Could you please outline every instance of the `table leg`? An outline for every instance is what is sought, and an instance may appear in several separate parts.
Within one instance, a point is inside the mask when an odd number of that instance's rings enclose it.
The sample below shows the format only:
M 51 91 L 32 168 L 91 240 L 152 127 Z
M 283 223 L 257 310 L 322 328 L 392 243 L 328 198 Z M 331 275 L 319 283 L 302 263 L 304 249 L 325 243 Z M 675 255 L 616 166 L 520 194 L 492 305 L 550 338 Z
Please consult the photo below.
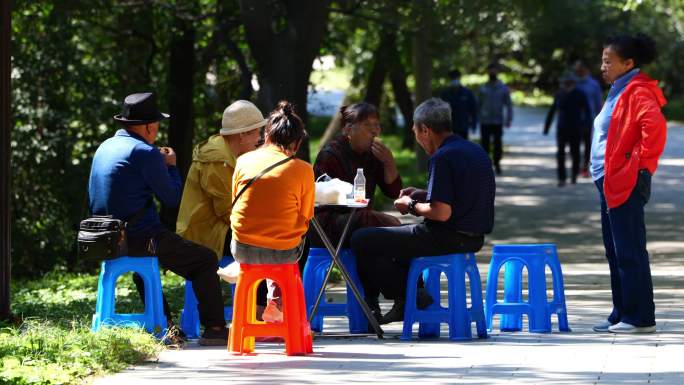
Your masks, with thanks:
M 350 276 L 347 270 L 339 260 L 339 252 L 348 232 L 350 224 L 356 210 L 352 209 L 339 241 L 337 247 L 335 248 L 320 224 L 314 216 L 312 219 L 312 224 L 319 235 L 329 253 L 331 254 L 332 262 L 327 272 L 322 286 L 320 290 L 310 316 L 310 322 L 314 317 L 323 295 L 332 270 L 332 266 L 337 266 L 341 273 L 342 277 L 351 289 L 353 294 L 358 301 L 364 313 L 370 324 L 379 338 L 383 338 L 383 331 L 355 285 Z

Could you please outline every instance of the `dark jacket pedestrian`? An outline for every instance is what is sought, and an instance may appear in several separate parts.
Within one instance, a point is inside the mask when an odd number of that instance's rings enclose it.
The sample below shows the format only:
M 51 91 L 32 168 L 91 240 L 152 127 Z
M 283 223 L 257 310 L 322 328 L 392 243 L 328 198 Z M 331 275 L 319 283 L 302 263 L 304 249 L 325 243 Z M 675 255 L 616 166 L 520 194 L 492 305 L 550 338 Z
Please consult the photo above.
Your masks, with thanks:
M 553 103 L 547 114 L 544 131 L 544 135 L 548 134 L 554 115 L 557 115 L 556 123 L 557 157 L 557 163 L 558 183 L 560 187 L 564 186 L 566 181 L 565 156 L 565 147 L 569 146 L 572 159 L 572 165 L 571 182 L 575 184 L 580 168 L 580 142 L 584 128 L 588 124 L 591 119 L 591 111 L 586 97 L 583 92 L 575 86 L 575 79 L 570 75 L 566 75 L 562 80 L 562 88 L 555 94 Z
M 440 98 L 449 103 L 451 109 L 452 131 L 465 139 L 468 139 L 469 130 L 475 131 L 478 123 L 478 107 L 476 99 L 472 91 L 467 88 L 460 83 L 460 79 L 461 73 L 457 70 L 450 71 L 451 84 L 441 93 Z

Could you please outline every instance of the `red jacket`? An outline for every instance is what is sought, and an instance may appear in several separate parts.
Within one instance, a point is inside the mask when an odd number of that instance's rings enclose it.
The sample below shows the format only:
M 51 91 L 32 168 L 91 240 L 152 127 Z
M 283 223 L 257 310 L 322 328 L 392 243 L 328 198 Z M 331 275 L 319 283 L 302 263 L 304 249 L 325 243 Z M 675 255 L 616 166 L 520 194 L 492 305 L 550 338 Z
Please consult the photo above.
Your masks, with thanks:
M 639 169 L 647 169 L 651 174 L 655 173 L 659 158 L 663 151 L 666 139 L 666 121 L 661 112 L 661 108 L 666 102 L 662 92 L 657 85 L 657 81 L 652 79 L 644 73 L 639 73 L 628 84 L 616 103 L 610 122 L 606 144 L 604 190 L 606 201 L 609 208 L 615 208 L 627 201 L 636 184 Z

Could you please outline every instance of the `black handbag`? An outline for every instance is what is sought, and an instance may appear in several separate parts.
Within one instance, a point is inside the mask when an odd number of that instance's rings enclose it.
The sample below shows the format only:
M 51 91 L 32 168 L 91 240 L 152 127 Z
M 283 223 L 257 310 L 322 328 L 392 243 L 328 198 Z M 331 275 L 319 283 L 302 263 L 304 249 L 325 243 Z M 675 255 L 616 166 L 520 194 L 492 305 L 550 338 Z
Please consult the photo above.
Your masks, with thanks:
M 112 215 L 95 215 L 80 222 L 77 238 L 78 250 L 78 259 L 85 261 L 93 261 L 98 262 L 104 260 L 113 259 L 127 254 L 128 250 L 126 227 L 142 218 L 147 210 L 153 205 L 151 199 L 146 205 L 126 221 L 113 218 Z

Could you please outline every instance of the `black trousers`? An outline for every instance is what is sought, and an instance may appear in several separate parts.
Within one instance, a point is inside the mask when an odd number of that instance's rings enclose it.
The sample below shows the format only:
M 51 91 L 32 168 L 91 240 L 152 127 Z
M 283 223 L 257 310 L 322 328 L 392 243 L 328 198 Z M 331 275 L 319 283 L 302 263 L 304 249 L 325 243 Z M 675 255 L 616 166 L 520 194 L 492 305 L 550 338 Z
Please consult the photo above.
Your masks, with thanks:
M 499 125 L 481 124 L 481 145 L 487 154 L 493 154 L 489 156 L 493 159 L 493 163 L 498 170 L 500 166 L 500 161 L 503 155 L 502 144 L 503 127 L 500 123 Z M 490 149 L 490 141 L 493 141 L 493 149 Z
M 609 267 L 612 295 L 613 308 L 608 320 L 612 323 L 625 322 L 638 327 L 652 326 L 656 324 L 653 288 L 646 238 L 646 228 L 644 216 L 644 207 L 650 198 L 651 180 L 650 174 L 639 173 L 637 183 L 628 200 L 620 206 L 608 209 L 603 189 L 604 177 L 595 182 L 598 188 L 601 207 L 601 219 L 603 240 Z
M 224 311 L 224 304 L 217 274 L 218 262 L 214 252 L 207 248 L 187 240 L 168 230 L 164 230 L 153 237 L 152 242 L 154 249 L 150 250 L 149 239 L 129 239 L 129 255 L 134 256 L 140 256 L 155 255 L 158 259 L 162 269 L 169 270 L 192 282 L 194 293 L 198 301 L 198 307 L 200 322 L 205 328 L 210 327 L 225 326 Z M 144 284 L 141 278 L 135 274 L 133 279 L 144 302 Z M 164 306 L 167 319 L 172 318 L 165 298 L 164 297 Z
M 367 302 L 371 302 L 377 299 L 381 292 L 386 299 L 404 299 L 406 295 L 407 277 L 411 261 L 415 257 L 437 256 L 452 253 L 474 252 L 480 250 L 484 241 L 484 236 L 469 237 L 452 231 L 445 232 L 425 224 L 414 224 L 395 227 L 364 228 L 356 231 L 352 236 L 351 247 L 357 258 L 357 266 Z
M 557 138 L 557 175 L 559 181 L 565 182 L 567 177 L 565 164 L 566 146 L 569 146 L 572 162 L 572 169 L 571 180 L 575 183 L 580 167 L 580 136 L 575 136 L 559 135 Z

